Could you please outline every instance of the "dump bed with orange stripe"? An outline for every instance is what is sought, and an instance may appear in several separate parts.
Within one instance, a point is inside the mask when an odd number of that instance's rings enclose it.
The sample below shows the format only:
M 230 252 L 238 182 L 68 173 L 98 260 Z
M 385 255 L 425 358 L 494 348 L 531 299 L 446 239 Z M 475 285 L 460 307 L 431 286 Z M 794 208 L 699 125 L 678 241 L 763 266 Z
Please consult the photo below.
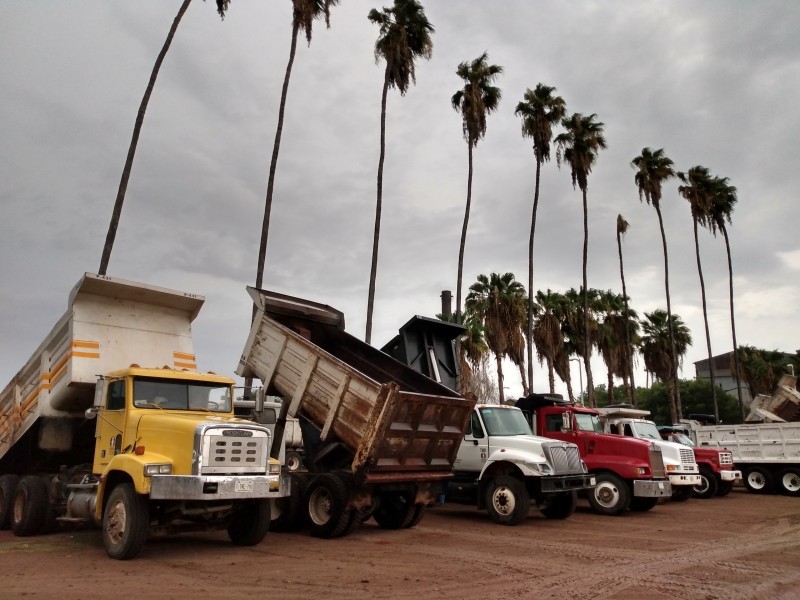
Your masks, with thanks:
M 202 296 L 86 273 L 70 292 L 66 311 L 27 362 L 0 393 L 0 459 L 4 456 L 17 440 L 41 417 L 79 417 L 92 405 L 97 376 L 135 364 L 145 367 L 165 367 L 196 370 L 191 334 L 191 323 L 205 300 Z

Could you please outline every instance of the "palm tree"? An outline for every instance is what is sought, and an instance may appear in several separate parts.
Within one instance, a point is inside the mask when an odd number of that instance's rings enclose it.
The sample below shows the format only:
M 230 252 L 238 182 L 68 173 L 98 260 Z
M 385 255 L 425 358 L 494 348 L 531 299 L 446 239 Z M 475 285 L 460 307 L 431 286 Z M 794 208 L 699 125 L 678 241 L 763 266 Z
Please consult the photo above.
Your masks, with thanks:
M 393 8 L 384 8 L 380 11 L 373 9 L 368 13 L 368 19 L 380 27 L 379 37 L 375 45 L 375 53 L 376 61 L 382 57 L 386 62 L 381 103 L 381 121 L 380 154 L 378 166 L 376 213 L 367 309 L 365 341 L 371 343 L 372 322 L 377 270 L 382 199 L 383 172 L 385 153 L 385 132 L 387 95 L 389 87 L 396 87 L 404 96 L 411 82 L 415 82 L 415 60 L 420 57 L 427 59 L 431 57 L 433 44 L 431 38 L 434 29 L 428 20 L 420 3 L 416 0 L 394 0 Z
M 681 360 L 692 343 L 691 332 L 678 315 L 670 315 L 662 309 L 658 309 L 650 313 L 644 313 L 645 317 L 641 324 L 643 333 L 642 338 L 642 351 L 646 370 L 651 373 L 658 379 L 666 383 L 671 397 L 675 394 L 670 388 L 679 384 L 674 376 L 677 371 L 677 366 L 673 364 L 673 357 L 677 356 Z M 670 414 L 673 423 L 678 423 L 682 416 L 681 406 L 670 402 Z
M 707 167 L 696 166 L 689 169 L 687 173 L 679 172 L 678 177 L 684 185 L 679 186 L 679 194 L 689 202 L 691 210 L 696 257 L 700 285 L 710 379 L 715 419 L 719 423 L 719 410 L 716 391 L 715 376 L 709 326 L 708 322 L 706 294 L 699 247 L 698 230 L 698 225 L 708 226 L 711 219 L 711 208 L 713 200 L 712 187 L 713 183 Z
M 575 113 L 570 117 L 562 120 L 562 125 L 566 131 L 555 138 L 557 150 L 557 161 L 560 167 L 562 159 L 570 164 L 573 187 L 579 187 L 582 193 L 583 205 L 583 221 L 584 231 L 582 283 L 584 330 L 584 342 L 586 346 L 583 351 L 587 365 L 587 388 L 590 404 L 594 406 L 596 401 L 591 372 L 588 366 L 588 358 L 591 352 L 589 346 L 589 310 L 587 289 L 588 235 L 588 205 L 587 200 L 588 178 L 600 150 L 607 148 L 604 133 L 604 124 L 595 120 L 596 114 L 585 116 L 579 113 Z
M 593 380 L 591 364 L 592 348 L 596 346 L 599 334 L 599 326 L 595 315 L 599 293 L 597 289 L 589 288 L 587 293 L 571 288 L 564 293 L 561 307 L 562 329 L 565 339 L 565 347 L 567 356 L 574 355 L 580 358 L 587 376 L 587 394 L 590 406 L 596 406 L 596 398 L 593 394 L 589 394 L 589 382 Z M 588 305 L 588 315 L 584 310 Z
M 521 342 L 521 332 L 526 311 L 525 304 L 526 294 L 523 285 L 516 280 L 511 272 L 501 275 L 492 272 L 489 277 L 483 274 L 479 275 L 477 281 L 471 287 L 465 303 L 465 312 L 480 321 L 484 329 L 487 346 L 495 356 L 496 361 L 500 403 L 504 403 L 502 360 L 504 356 L 514 352 L 521 353 L 521 347 L 514 349 L 513 345 Z
M 540 364 L 546 363 L 548 372 L 549 388 L 550 394 L 555 393 L 555 382 L 554 373 L 558 373 L 567 386 L 568 390 L 568 397 L 572 400 L 573 396 L 569 371 L 569 359 L 566 352 L 562 327 L 562 309 L 565 304 L 564 296 L 548 289 L 546 292 L 538 291 L 536 295 L 534 309 L 535 321 L 532 334 Z
M 485 371 L 485 364 L 487 360 L 488 348 L 482 323 L 474 315 L 468 314 L 464 320 L 464 333 L 458 338 L 457 349 L 459 364 L 459 369 L 457 381 L 457 392 L 465 396 L 471 393 L 484 400 L 489 398 L 484 398 L 477 388 L 481 387 L 482 376 Z M 455 324 L 455 314 L 437 314 L 437 319 Z
M 315 19 L 324 17 L 326 25 L 330 29 L 330 8 L 338 4 L 339 0 L 291 0 L 293 6 L 292 31 L 289 60 L 286 68 L 279 107 L 278 120 L 269 171 L 259 252 L 255 287 L 262 287 L 266 256 L 275 177 L 282 133 L 289 82 L 295 54 L 298 35 L 300 30 L 304 31 L 308 44 L 311 44 L 313 23 Z
M 607 388 L 609 400 L 614 400 L 614 376 L 619 376 L 627 383 L 627 362 L 629 354 L 625 349 L 627 345 L 626 336 L 629 332 L 627 304 L 623 296 L 614 293 L 610 291 L 597 291 L 595 304 L 594 308 L 598 316 L 598 333 L 595 343 L 607 367 L 608 386 Z
M 522 136 L 533 139 L 533 148 L 536 164 L 535 184 L 528 252 L 528 324 L 526 336 L 527 340 L 528 381 L 533 382 L 533 342 L 532 338 L 534 297 L 533 270 L 533 253 L 540 184 L 540 170 L 542 163 L 550 160 L 550 150 L 553 126 L 559 123 L 566 113 L 566 102 L 559 96 L 552 96 L 556 88 L 539 83 L 534 90 L 527 89 L 521 102 L 516 106 L 515 115 L 522 117 Z
M 729 300 L 734 359 L 734 371 L 736 375 L 738 400 L 743 420 L 746 416 L 742 396 L 739 354 L 736 338 L 734 311 L 734 299 L 731 255 L 729 239 L 726 224 L 731 222 L 731 215 L 737 200 L 737 188 L 728 184 L 728 178 L 715 178 L 714 182 L 715 188 L 711 210 L 711 219 L 709 224 L 712 234 L 716 237 L 717 230 L 722 232 L 726 248 L 729 276 Z
M 168 51 L 178 27 L 192 0 L 183 0 L 177 14 L 174 19 L 161 50 L 158 55 L 153 67 L 148 83 L 137 113 L 131 140 L 122 173 L 109 227 L 102 252 L 98 275 L 106 274 L 118 227 L 125 196 L 135 154 L 147 107 L 162 64 Z M 217 9 L 220 17 L 224 19 L 230 0 L 216 0 Z
M 626 317 L 625 338 L 625 359 L 626 375 L 630 379 L 629 383 L 623 378 L 628 388 L 628 396 L 631 404 L 636 405 L 635 386 L 633 364 L 633 349 L 631 335 L 631 323 L 636 323 L 630 317 L 624 272 L 622 246 L 622 239 L 629 227 L 629 223 L 625 220 L 621 214 L 618 214 L 616 225 L 616 235 L 620 268 L 620 272 L 624 305 L 624 313 Z
M 466 207 L 460 242 L 457 279 L 456 320 L 461 323 L 461 302 L 463 263 L 466 238 L 470 211 L 473 169 L 472 153 L 478 142 L 484 137 L 487 126 L 486 117 L 498 108 L 502 91 L 491 83 L 504 71 L 501 66 L 488 64 L 488 55 L 485 51 L 483 54 L 471 62 L 461 62 L 455 72 L 464 82 L 464 87 L 452 96 L 451 101 L 453 108 L 461 113 L 463 136 L 468 145 L 468 174 Z
M 662 186 L 665 181 L 676 176 L 672 160 L 665 155 L 663 148 L 654 151 L 647 147 L 642 150 L 642 154 L 632 160 L 631 166 L 637 170 L 634 179 L 639 191 L 639 198 L 655 208 L 658 218 L 663 247 L 666 297 L 670 346 L 672 350 L 671 364 L 677 369 L 678 364 L 671 327 L 673 322 L 672 318 L 671 301 L 669 286 L 669 269 L 667 245 L 660 204 L 662 196 Z M 672 392 L 670 399 L 671 411 L 676 414 L 681 412 L 680 403 L 680 395 L 676 371 L 673 375 L 673 385 L 667 388 Z

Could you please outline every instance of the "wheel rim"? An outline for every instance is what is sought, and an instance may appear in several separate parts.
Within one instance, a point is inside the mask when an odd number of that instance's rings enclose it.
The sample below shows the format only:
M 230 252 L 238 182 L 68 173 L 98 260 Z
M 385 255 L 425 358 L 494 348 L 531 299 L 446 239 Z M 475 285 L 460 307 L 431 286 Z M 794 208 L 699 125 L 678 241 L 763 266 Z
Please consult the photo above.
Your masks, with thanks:
M 707 477 L 701 474 L 700 476 L 701 480 L 700 484 L 694 486 L 693 490 L 699 494 L 703 494 L 707 493 L 710 487 L 710 483 Z
M 300 461 L 299 457 L 295 456 L 290 456 L 287 460 L 286 466 L 289 471 L 297 471 L 300 466 Z
M 330 520 L 332 511 L 332 498 L 328 490 L 322 488 L 318 488 L 312 492 L 309 498 L 309 516 L 314 523 L 318 525 L 324 525 Z
M 516 499 L 511 490 L 508 487 L 502 486 L 495 489 L 492 495 L 492 504 L 496 512 L 503 515 L 509 515 L 513 513 L 516 505 Z
M 120 543 L 125 532 L 126 526 L 126 513 L 124 505 L 121 501 L 117 501 L 108 510 L 105 530 L 109 540 L 112 544 L 116 545 Z
M 761 490 L 765 488 L 766 482 L 765 478 L 761 473 L 757 472 L 751 472 L 747 478 L 748 483 L 752 488 L 756 490 Z
M 606 508 L 613 508 L 619 501 L 620 496 L 618 487 L 609 482 L 600 482 L 595 489 L 595 498 L 600 505 Z
M 785 490 L 789 492 L 794 493 L 800 492 L 800 474 L 796 473 L 785 473 L 782 478 L 782 484 Z

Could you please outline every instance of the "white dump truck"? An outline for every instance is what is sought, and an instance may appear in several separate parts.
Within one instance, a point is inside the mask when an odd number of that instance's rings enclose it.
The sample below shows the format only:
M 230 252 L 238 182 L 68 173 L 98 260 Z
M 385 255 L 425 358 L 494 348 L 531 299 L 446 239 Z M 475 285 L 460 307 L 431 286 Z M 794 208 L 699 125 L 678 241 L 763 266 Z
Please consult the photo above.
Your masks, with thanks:
M 645 418 L 650 415 L 649 411 L 636 409 L 629 405 L 614 405 L 598 409 L 605 432 L 630 437 L 642 439 L 652 443 L 660 447 L 665 470 L 672 487 L 672 499 L 676 501 L 683 501 L 692 496 L 694 486 L 700 486 L 702 482 L 693 449 L 684 445 L 673 442 L 663 440 L 654 422 Z
M 800 422 L 749 423 L 729 425 L 703 425 L 699 421 L 690 419 L 681 421 L 698 448 L 712 447 L 732 451 L 734 466 L 742 471 L 742 479 L 747 489 L 753 493 L 767 493 L 775 491 L 794 496 L 800 496 Z
M 271 500 L 289 495 L 289 480 L 281 475 L 280 462 L 270 458 L 271 434 L 267 428 L 233 416 L 233 380 L 213 373 L 197 373 L 190 326 L 204 301 L 202 296 L 86 273 L 70 292 L 66 313 L 0 394 L 0 528 L 11 528 L 18 537 L 45 532 L 60 524 L 99 524 L 108 555 L 119 560 L 136 556 L 150 534 L 225 529 L 236 545 L 258 544 L 268 532 Z
M 261 380 L 263 387 L 255 404 L 255 418 L 263 411 L 266 394 L 283 398 L 275 429 L 276 446 L 271 454 L 278 457 L 286 418 L 297 418 L 302 432 L 306 471 L 292 473 L 291 497 L 274 503 L 273 529 L 290 530 L 304 523 L 314 537 L 332 538 L 350 534 L 371 516 L 384 529 L 412 528 L 423 517 L 426 506 L 435 499 L 437 485 L 450 476 L 474 403 L 345 332 L 344 315 L 330 306 L 265 290 L 248 288 L 257 310 L 236 374 Z

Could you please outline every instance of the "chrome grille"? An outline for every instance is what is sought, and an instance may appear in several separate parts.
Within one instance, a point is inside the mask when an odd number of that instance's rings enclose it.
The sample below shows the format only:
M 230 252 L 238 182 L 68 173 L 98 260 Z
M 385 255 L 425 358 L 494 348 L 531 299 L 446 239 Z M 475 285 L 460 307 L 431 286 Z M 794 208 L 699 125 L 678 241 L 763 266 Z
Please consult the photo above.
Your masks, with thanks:
M 553 466 L 555 475 L 584 473 L 578 449 L 574 444 L 554 442 L 545 444 L 543 449 L 546 457 Z
M 252 429 L 244 427 L 233 427 L 229 426 L 207 429 L 202 437 L 202 451 L 201 474 L 264 474 L 267 470 L 267 466 L 269 454 L 269 435 L 265 430 Z
M 654 444 L 651 444 L 650 449 L 650 461 L 654 479 L 662 479 L 666 477 L 661 449 Z
M 719 461 L 721 465 L 733 465 L 733 460 L 732 453 L 728 452 L 719 452 Z
M 684 465 L 695 465 L 695 458 L 693 450 L 690 448 L 681 448 L 680 451 L 681 463 Z

